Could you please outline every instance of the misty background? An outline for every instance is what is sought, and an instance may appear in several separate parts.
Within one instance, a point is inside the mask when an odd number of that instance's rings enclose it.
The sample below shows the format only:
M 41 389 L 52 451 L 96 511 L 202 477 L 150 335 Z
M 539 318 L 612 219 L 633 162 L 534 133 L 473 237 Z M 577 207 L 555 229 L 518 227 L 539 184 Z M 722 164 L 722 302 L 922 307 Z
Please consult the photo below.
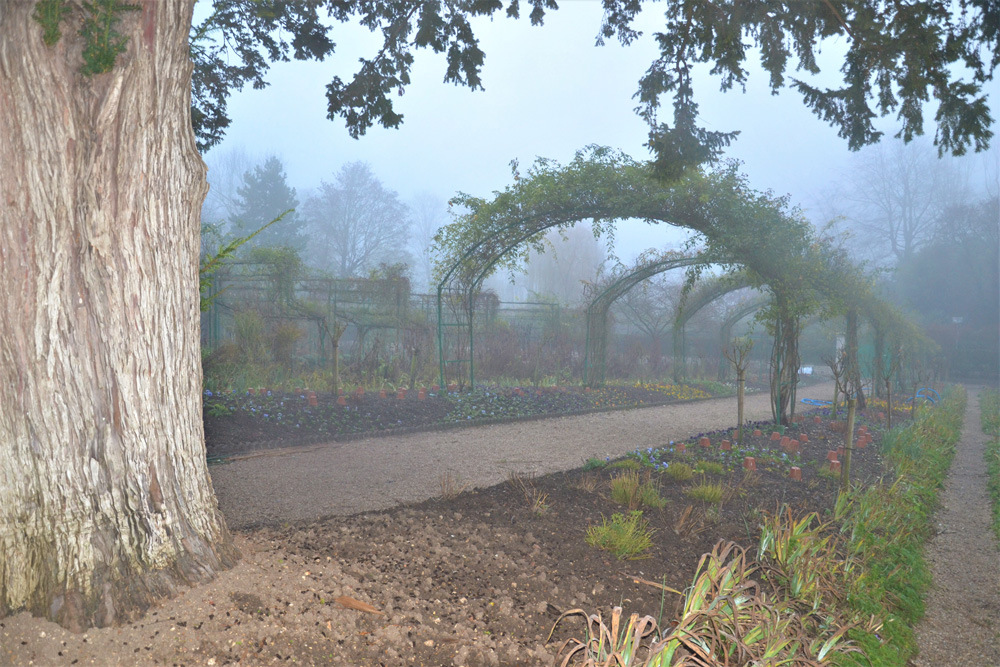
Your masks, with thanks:
M 635 23 L 644 35 L 627 48 L 615 42 L 594 46 L 603 11 L 598 1 L 564 2 L 536 28 L 526 20 L 472 21 L 485 56 L 484 92 L 443 84 L 444 59 L 425 50 L 417 53 L 412 84 L 396 103 L 405 120 L 398 130 L 374 127 L 358 140 L 351 139 L 340 121 L 326 119 L 324 88 L 333 76 L 350 77 L 362 55 L 371 56 L 381 39 L 359 26 L 338 27 L 336 54 L 326 62 L 275 63 L 267 89 L 238 92 L 228 102 L 233 121 L 224 141 L 205 155 L 211 189 L 203 207 L 204 246 L 209 251 L 232 237 L 249 234 L 288 208 L 295 211 L 254 238 L 242 252 L 275 247 L 291 248 L 313 275 L 342 279 L 404 277 L 412 294 L 433 293 L 433 235 L 452 218 L 448 200 L 459 191 L 483 197 L 510 184 L 515 161 L 523 170 L 539 156 L 565 162 L 587 144 L 608 145 L 645 160 L 648 126 L 634 112 L 637 81 L 659 52 L 651 34 L 663 23 L 659 8 L 648 5 Z M 904 144 L 894 138 L 891 118 L 878 124 L 887 134 L 881 143 L 853 154 L 835 130 L 814 116 L 792 90 L 771 96 L 765 74 L 751 64 L 747 90 L 722 93 L 705 66 L 696 80 L 702 121 L 708 129 L 741 132 L 725 157 L 740 160 L 754 187 L 786 195 L 816 227 L 842 236 L 856 259 L 876 271 L 882 293 L 913 316 L 953 356 L 952 367 L 969 371 L 973 362 L 958 353 L 985 355 L 995 368 L 1000 308 L 998 289 L 1000 154 L 995 136 L 989 152 L 940 159 L 929 137 Z M 635 260 L 644 250 L 680 248 L 687 236 L 680 230 L 633 221 L 619 225 L 614 245 L 594 238 L 587 225 L 548 235 L 549 250 L 532 254 L 522 274 L 493 276 L 484 287 L 502 304 L 536 304 L 573 310 L 584 304 L 586 285 Z M 652 375 L 661 371 L 684 275 L 674 271 L 651 280 L 619 302 L 614 312 L 626 355 L 640 355 Z M 754 297 L 737 291 L 699 314 L 705 332 L 716 330 L 726 310 Z M 835 39 L 822 45 L 820 67 L 836 70 L 845 44 Z M 815 363 L 838 327 L 829 323 L 812 351 L 804 345 L 805 360 Z M 703 357 L 718 343 L 706 332 Z M 995 83 L 989 97 L 995 102 L 1000 86 Z

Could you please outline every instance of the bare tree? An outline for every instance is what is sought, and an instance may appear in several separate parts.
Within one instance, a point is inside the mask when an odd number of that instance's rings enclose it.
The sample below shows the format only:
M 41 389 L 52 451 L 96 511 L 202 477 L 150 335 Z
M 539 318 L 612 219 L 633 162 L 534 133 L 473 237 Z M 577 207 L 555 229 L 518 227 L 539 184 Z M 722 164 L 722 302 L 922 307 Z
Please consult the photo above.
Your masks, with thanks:
M 432 252 L 433 240 L 438 229 L 445 224 L 448 218 L 448 206 L 442 199 L 428 192 L 422 192 L 414 196 L 410 204 L 412 225 L 411 246 L 414 258 L 413 274 L 418 284 L 417 288 L 429 290 L 432 284 L 434 263 Z
M 346 165 L 338 172 L 333 183 L 322 182 L 318 192 L 306 200 L 303 210 L 311 240 L 308 257 L 315 266 L 341 277 L 359 276 L 382 264 L 410 263 L 406 248 L 410 225 L 409 210 L 400 200 L 396 192 L 385 188 L 365 162 L 355 162 Z
M 843 218 L 843 223 L 855 231 L 857 251 L 878 264 L 892 264 L 909 259 L 923 246 L 932 239 L 943 212 L 949 207 L 963 200 L 968 190 L 968 178 L 964 171 L 954 159 L 938 159 L 936 151 L 925 143 L 915 142 L 907 145 L 899 141 L 869 147 L 858 155 L 845 182 L 835 190 L 833 207 Z

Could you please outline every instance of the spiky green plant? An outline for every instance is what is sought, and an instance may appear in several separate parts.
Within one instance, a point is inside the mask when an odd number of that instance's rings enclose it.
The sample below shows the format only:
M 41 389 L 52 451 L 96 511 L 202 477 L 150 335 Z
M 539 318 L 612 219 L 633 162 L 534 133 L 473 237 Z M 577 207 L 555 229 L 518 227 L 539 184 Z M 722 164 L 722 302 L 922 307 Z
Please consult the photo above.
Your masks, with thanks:
M 663 473 L 667 477 L 675 481 L 686 481 L 691 479 L 694 475 L 694 471 L 691 466 L 686 463 L 680 462 L 670 463 Z
M 549 635 L 549 640 L 557 626 L 565 619 L 575 616 L 582 616 L 586 621 L 586 640 L 572 638 L 565 641 L 559 650 L 559 655 L 565 657 L 561 665 L 568 665 L 573 659 L 582 658 L 584 665 L 615 667 L 635 667 L 645 664 L 640 654 L 648 655 L 648 639 L 655 636 L 658 630 L 656 622 L 650 615 L 640 617 L 635 612 L 623 626 L 622 621 L 623 613 L 621 607 L 614 607 L 611 613 L 610 622 L 606 623 L 601 613 L 587 614 L 583 609 L 572 609 L 560 615 Z
M 710 504 L 720 504 L 725 494 L 725 489 L 722 483 L 712 483 L 703 479 L 700 483 L 690 487 L 685 490 L 685 494 L 692 499 L 701 501 Z
M 561 615 L 555 625 L 572 616 L 583 616 L 587 621 L 585 639 L 570 638 L 561 646 L 559 657 L 563 666 L 580 657 L 584 665 L 598 667 L 712 667 L 719 665 L 829 665 L 834 658 L 859 651 L 847 638 L 848 626 L 827 614 L 822 623 L 815 623 L 796 611 L 793 603 L 783 599 L 781 588 L 772 596 L 762 589 L 755 577 L 759 566 L 748 557 L 746 551 L 734 543 L 718 542 L 711 553 L 703 555 L 691 586 L 683 593 L 656 582 L 636 580 L 684 597 L 681 613 L 670 626 L 660 628 L 652 617 L 635 614 L 624 625 L 622 609 L 615 607 L 607 624 L 599 613 L 589 615 L 577 608 Z
M 649 557 L 647 552 L 652 546 L 652 537 L 655 531 L 649 528 L 648 523 L 640 510 L 634 510 L 627 515 L 616 513 L 612 515 L 611 522 L 603 517 L 601 525 L 593 525 L 588 528 L 586 540 L 589 545 L 614 553 L 619 560 L 636 560 Z
M 698 461 L 695 467 L 695 472 L 703 474 L 723 475 L 725 472 L 724 466 L 720 463 L 712 461 Z
M 821 523 L 815 511 L 797 519 L 793 517 L 791 509 L 787 507 L 762 521 L 758 552 L 760 560 L 767 566 L 768 574 L 787 590 L 793 599 L 802 601 L 814 611 L 818 610 L 825 599 L 841 599 L 841 593 L 846 587 L 843 562 L 837 553 L 836 534 L 831 532 L 830 525 Z
M 643 506 L 647 506 L 659 509 L 666 505 L 666 500 L 661 497 L 659 487 L 648 472 L 644 475 L 638 471 L 628 470 L 614 476 L 610 481 L 611 495 L 613 501 L 627 506 L 631 511 Z

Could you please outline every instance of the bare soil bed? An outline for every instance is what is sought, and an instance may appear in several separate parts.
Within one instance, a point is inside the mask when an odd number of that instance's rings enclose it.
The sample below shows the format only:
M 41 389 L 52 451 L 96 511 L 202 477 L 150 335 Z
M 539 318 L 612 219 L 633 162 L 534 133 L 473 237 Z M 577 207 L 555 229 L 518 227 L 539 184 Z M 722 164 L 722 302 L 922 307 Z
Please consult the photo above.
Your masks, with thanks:
M 729 456 L 719 449 L 723 433 L 712 433 L 709 449 L 688 440 L 685 455 L 667 443 L 656 457 L 660 470 L 644 468 L 660 485 L 665 507 L 643 511 L 655 533 L 647 559 L 623 560 L 586 544 L 586 528 L 617 512 L 629 511 L 610 499 L 609 480 L 623 468 L 579 469 L 544 475 L 513 475 L 507 482 L 389 510 L 236 530 L 236 540 L 244 555 L 241 563 L 212 582 L 167 601 L 134 624 L 73 634 L 51 623 L 22 614 L 0 620 L 0 664 L 195 665 L 552 665 L 559 643 L 583 629 L 580 621 L 565 621 L 548 637 L 559 612 L 574 608 L 607 612 L 614 606 L 667 619 L 674 613 L 678 598 L 660 593 L 649 580 L 682 589 L 689 583 L 700 557 L 721 539 L 753 544 L 760 515 L 786 503 L 799 512 L 827 512 L 834 500 L 838 481 L 822 474 L 829 450 L 843 441 L 842 429 L 808 418 L 788 432 L 808 436 L 798 460 L 783 456 L 767 432 L 744 443 L 747 450 Z M 723 483 L 727 491 L 721 508 L 690 500 L 684 490 L 701 479 L 677 482 L 662 474 L 662 464 L 685 461 L 711 460 L 722 463 L 725 472 L 705 478 Z M 871 480 L 883 473 L 876 446 L 854 452 L 854 479 Z M 741 457 L 752 447 L 757 455 L 758 473 L 745 475 Z M 793 462 L 803 469 L 803 482 L 788 479 Z M 650 458 L 643 449 L 630 458 Z

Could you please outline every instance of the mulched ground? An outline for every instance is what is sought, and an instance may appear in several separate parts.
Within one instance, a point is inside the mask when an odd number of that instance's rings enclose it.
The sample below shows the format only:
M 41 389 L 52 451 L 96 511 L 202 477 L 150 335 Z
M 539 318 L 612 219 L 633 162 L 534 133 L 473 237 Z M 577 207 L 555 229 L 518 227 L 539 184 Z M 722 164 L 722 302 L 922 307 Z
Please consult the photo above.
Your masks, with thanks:
M 644 468 L 660 485 L 665 507 L 643 511 L 655 533 L 647 559 L 625 561 L 585 543 L 586 528 L 627 509 L 611 501 L 609 483 L 623 468 L 580 470 L 534 478 L 513 478 L 505 483 L 390 511 L 243 531 L 236 536 L 245 558 L 235 569 L 162 605 L 137 624 L 76 635 L 24 614 L 0 621 L 0 664 L 144 664 L 225 665 L 301 664 L 374 665 L 552 665 L 561 640 L 581 634 L 582 621 L 569 619 L 560 624 L 550 642 L 547 638 L 559 613 L 574 608 L 606 614 L 615 606 L 669 620 L 679 600 L 640 580 L 659 582 L 681 590 L 690 583 L 700 557 L 719 540 L 733 540 L 747 546 L 755 544 L 761 515 L 787 503 L 798 513 L 816 511 L 825 517 L 835 501 L 838 480 L 822 474 L 829 450 L 843 441 L 843 429 L 809 419 L 789 430 L 789 435 L 807 434 L 800 458 L 784 456 L 768 433 L 746 439 L 746 450 L 731 456 L 720 451 L 721 433 L 709 434 L 711 448 L 685 442 L 687 451 L 637 452 L 633 459 L 654 459 L 660 470 Z M 677 483 L 663 475 L 664 464 L 716 460 L 729 467 L 722 475 L 706 475 L 728 488 L 721 508 L 690 500 L 684 490 L 700 479 Z M 853 478 L 866 484 L 884 473 L 875 445 L 855 452 Z M 756 453 L 758 473 L 747 475 L 742 468 L 743 454 Z M 803 482 L 788 479 L 792 463 L 802 468 Z

